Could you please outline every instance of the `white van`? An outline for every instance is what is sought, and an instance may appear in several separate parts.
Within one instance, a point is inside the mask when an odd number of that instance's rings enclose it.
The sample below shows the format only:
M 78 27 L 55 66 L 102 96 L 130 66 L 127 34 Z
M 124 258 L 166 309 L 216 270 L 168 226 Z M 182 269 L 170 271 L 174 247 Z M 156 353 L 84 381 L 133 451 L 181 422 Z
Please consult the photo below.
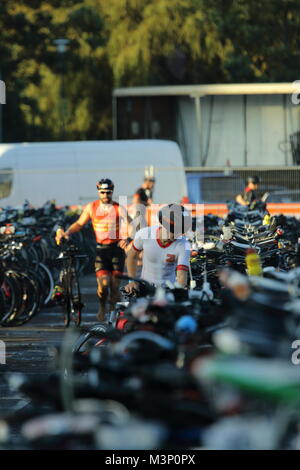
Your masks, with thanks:
M 153 202 L 161 204 L 166 203 L 179 202 L 187 193 L 186 180 L 181 153 L 178 145 L 174 142 L 162 140 L 119 140 L 115 141 L 92 141 L 8 144 L 0 144 L 0 207 L 21 205 L 27 198 L 32 205 L 37 206 L 43 205 L 48 199 L 55 199 L 57 205 L 83 205 L 97 198 L 96 182 L 102 178 L 110 178 L 115 184 L 114 200 L 121 196 L 126 196 L 129 204 L 136 189 L 142 184 L 145 166 L 154 165 L 156 181 Z

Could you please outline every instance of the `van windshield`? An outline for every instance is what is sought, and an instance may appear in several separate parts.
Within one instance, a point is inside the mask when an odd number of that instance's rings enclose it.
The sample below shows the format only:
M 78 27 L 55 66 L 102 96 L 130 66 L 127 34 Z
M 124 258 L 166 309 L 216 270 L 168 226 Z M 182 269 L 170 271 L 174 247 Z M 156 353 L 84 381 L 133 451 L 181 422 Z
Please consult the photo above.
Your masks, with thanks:
M 5 198 L 10 196 L 12 190 L 13 176 L 13 172 L 12 168 L 3 168 L 1 169 L 0 170 L 0 199 Z

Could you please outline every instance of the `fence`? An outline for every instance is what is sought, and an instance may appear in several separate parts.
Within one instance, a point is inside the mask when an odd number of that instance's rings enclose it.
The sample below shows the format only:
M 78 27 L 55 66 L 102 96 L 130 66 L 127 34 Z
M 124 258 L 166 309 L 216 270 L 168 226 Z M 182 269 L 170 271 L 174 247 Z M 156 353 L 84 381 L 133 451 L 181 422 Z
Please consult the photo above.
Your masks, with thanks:
M 191 175 L 197 173 L 201 176 L 201 191 L 202 201 L 197 202 L 223 202 L 234 198 L 243 188 L 246 184 L 247 178 L 249 176 L 257 175 L 260 179 L 259 194 L 269 193 L 268 202 L 281 203 L 285 203 L 300 202 L 300 166 L 288 167 L 277 167 L 261 167 L 257 168 L 253 167 L 212 167 L 187 167 L 186 170 L 187 175 Z
M 257 175 L 261 181 L 258 192 L 260 197 L 265 193 L 269 193 L 267 203 L 298 203 L 300 206 L 300 166 L 286 167 L 270 166 L 266 167 L 186 167 L 185 171 L 188 178 L 188 185 L 189 193 L 195 189 L 198 191 L 198 196 L 194 201 L 190 196 L 190 203 L 219 204 L 234 199 L 236 195 L 242 191 L 248 176 L 253 175 Z M 77 168 L 66 168 L 60 169 L 54 168 L 22 169 L 2 168 L 0 171 L 0 207 L 2 198 L 10 197 L 14 181 L 15 172 L 21 175 L 29 173 L 37 177 L 37 181 L 41 180 L 41 175 L 48 173 L 52 173 L 61 177 L 65 174 L 69 174 L 71 171 L 75 172 Z M 156 192 L 154 189 L 154 200 L 157 204 L 165 201 L 156 200 L 155 193 L 157 194 L 158 185 L 161 186 L 169 177 L 169 172 L 170 168 L 166 167 L 157 168 L 158 181 Z M 138 178 L 136 184 L 126 184 L 122 187 L 126 189 L 130 204 L 133 193 L 136 188 L 138 183 Z M 139 169 L 133 168 L 121 168 L 112 170 L 129 175 L 134 173 Z M 90 174 L 94 176 L 98 170 L 94 168 L 87 167 L 79 171 L 82 175 Z M 197 173 L 197 178 L 193 181 L 194 187 L 193 189 L 188 177 Z M 171 168 L 172 172 L 177 171 L 182 173 L 183 167 Z M 116 185 L 116 198 L 119 194 L 118 191 L 119 185 Z M 91 195 L 87 202 L 93 199 L 93 195 Z M 128 181 L 125 177 L 123 181 Z

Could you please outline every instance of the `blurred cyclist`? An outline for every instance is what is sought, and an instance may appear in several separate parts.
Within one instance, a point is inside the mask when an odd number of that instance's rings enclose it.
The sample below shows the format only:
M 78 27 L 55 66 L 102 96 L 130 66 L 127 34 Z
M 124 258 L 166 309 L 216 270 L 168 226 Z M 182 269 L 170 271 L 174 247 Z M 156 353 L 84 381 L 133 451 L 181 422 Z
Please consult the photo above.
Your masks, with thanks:
M 137 268 L 137 262 L 139 253 L 143 250 L 143 265 L 141 278 L 153 284 L 163 284 L 168 280 L 174 283 L 175 279 L 179 285 L 183 287 L 187 286 L 187 280 L 189 268 L 190 250 L 190 244 L 183 235 L 187 231 L 191 228 L 192 219 L 189 213 L 185 211 L 184 207 L 176 204 L 171 204 L 162 208 L 158 214 L 159 225 L 143 228 L 137 232 L 127 258 L 127 269 L 129 277 L 135 277 Z M 138 283 L 134 282 L 130 282 L 125 288 L 128 293 L 138 289 Z
M 154 172 L 153 167 L 146 167 L 145 170 L 144 182 L 141 187 L 137 189 L 133 197 L 132 204 L 130 211 L 131 218 L 134 219 L 135 230 L 137 231 L 147 226 L 150 222 L 147 222 L 149 214 L 147 212 L 147 208 L 150 208 L 153 200 L 153 192 L 155 183 Z
M 57 234 L 56 240 L 59 245 L 61 238 L 67 238 L 74 233 L 79 232 L 87 222 L 91 220 L 97 243 L 96 251 L 95 268 L 97 283 L 97 292 L 100 304 L 97 318 L 100 322 L 105 320 L 106 304 L 110 290 L 110 305 L 112 309 L 119 298 L 119 285 L 120 281 L 116 278 L 117 274 L 123 274 L 125 259 L 125 254 L 124 250 L 132 240 L 129 236 L 126 240 L 121 240 L 120 227 L 120 218 L 129 224 L 133 221 L 128 215 L 125 209 L 112 199 L 114 188 L 113 182 L 109 179 L 101 179 L 97 184 L 99 199 L 89 203 L 85 208 L 78 220 L 69 227 L 66 231 L 60 230 Z
M 155 180 L 153 172 L 154 171 L 153 167 L 146 167 L 145 172 L 144 182 L 141 187 L 139 187 L 134 195 L 133 200 L 133 204 L 144 204 L 142 205 L 147 206 L 151 205 L 153 196 L 153 192 L 155 183 Z
M 247 179 L 247 185 L 242 194 L 238 194 L 235 200 L 241 205 L 246 206 L 250 206 L 254 204 L 255 204 L 255 202 L 259 200 L 258 195 L 257 197 L 257 192 L 260 181 L 259 177 L 257 176 L 249 176 Z

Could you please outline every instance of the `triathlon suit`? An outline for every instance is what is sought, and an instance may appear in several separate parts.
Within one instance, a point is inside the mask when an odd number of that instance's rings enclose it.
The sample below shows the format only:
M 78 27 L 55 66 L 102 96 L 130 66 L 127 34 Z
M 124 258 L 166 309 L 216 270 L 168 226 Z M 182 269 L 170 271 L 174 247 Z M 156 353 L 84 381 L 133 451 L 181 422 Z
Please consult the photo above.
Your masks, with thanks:
M 153 199 L 152 198 L 153 191 L 149 189 L 145 189 L 141 187 L 136 191 L 135 195 L 136 195 L 139 197 L 140 203 L 145 205 L 146 207 L 148 204 L 149 199 Z
M 189 271 L 189 263 L 191 247 L 187 239 L 183 236 L 163 246 L 158 236 L 159 226 L 152 226 L 141 229 L 137 232 L 134 239 L 133 246 L 134 249 L 139 252 L 143 250 L 143 265 L 141 278 L 151 283 L 158 284 L 163 284 L 168 280 L 174 283 L 176 279 L 176 271 L 179 270 Z
M 148 201 L 152 200 L 153 190 L 147 189 L 140 187 L 136 192 L 134 196 L 138 196 L 138 201 L 137 205 L 133 205 L 132 211 L 131 215 L 134 220 L 133 225 L 135 228 L 136 232 L 141 229 L 148 225 L 147 220 L 147 213 L 146 208 L 150 205 Z
M 243 192 L 242 196 L 245 201 L 246 202 L 250 204 L 257 200 L 257 196 L 256 192 L 252 189 L 248 187 L 246 187 Z
M 83 225 L 91 220 L 97 242 L 95 264 L 95 268 L 96 276 L 99 277 L 109 274 L 119 274 L 123 273 L 125 258 L 125 251 L 119 247 L 118 244 L 121 239 L 120 232 L 120 218 L 126 218 L 126 212 L 124 208 L 114 201 L 110 204 L 103 204 L 99 199 L 88 204 L 78 220 L 79 225 Z

